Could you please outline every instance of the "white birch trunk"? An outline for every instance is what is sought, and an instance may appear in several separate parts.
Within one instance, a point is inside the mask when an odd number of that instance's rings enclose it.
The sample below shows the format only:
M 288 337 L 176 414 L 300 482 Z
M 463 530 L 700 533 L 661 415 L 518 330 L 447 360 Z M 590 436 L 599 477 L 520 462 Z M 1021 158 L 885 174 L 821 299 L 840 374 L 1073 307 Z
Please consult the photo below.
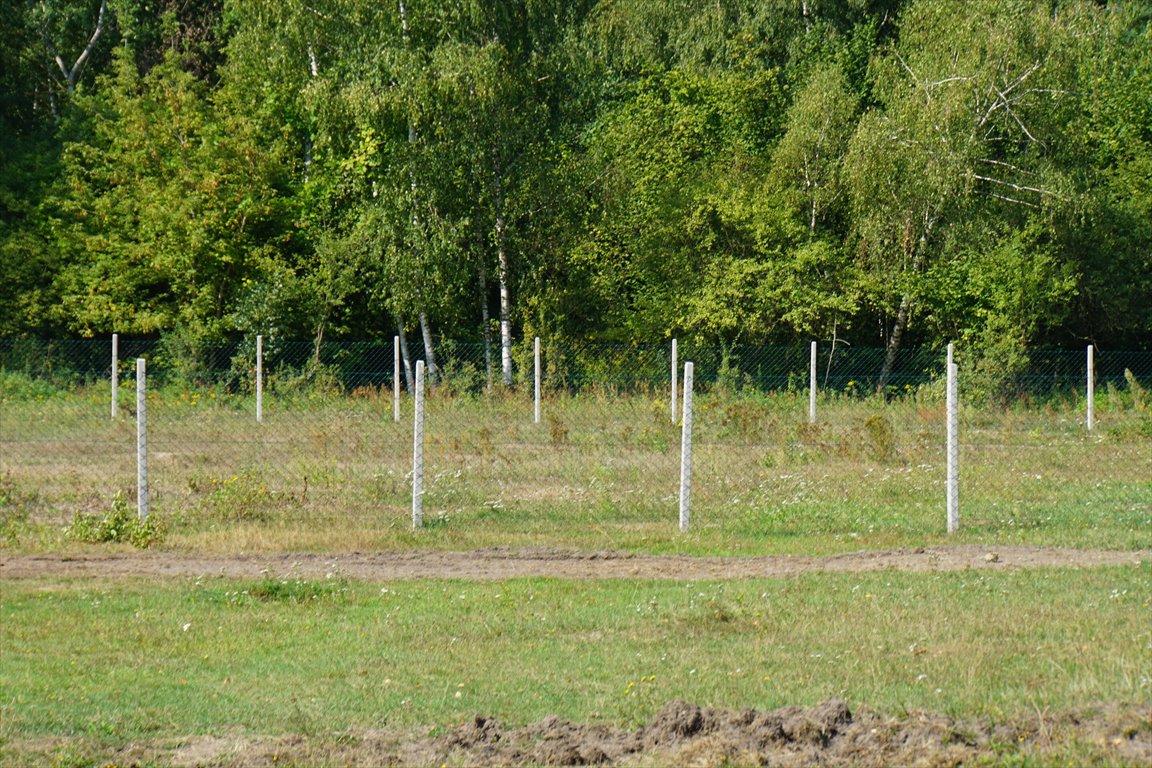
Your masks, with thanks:
M 61 55 L 57 52 L 45 32 L 44 41 L 45 45 L 64 78 L 65 90 L 70 94 L 74 93 L 78 79 L 104 31 L 107 6 L 107 0 L 102 0 L 99 10 L 95 29 L 87 42 L 85 47 L 72 65 L 68 66 Z
M 490 322 L 490 314 L 488 304 L 487 284 L 486 271 L 482 265 L 479 274 L 480 284 L 482 319 L 484 352 L 485 368 L 485 386 L 489 391 L 493 383 L 493 373 L 492 344 Z
M 394 336 L 393 394 L 393 416 L 394 422 L 399 422 L 400 418 L 400 391 L 401 387 L 400 380 L 401 355 L 400 348 L 400 340 L 399 336 Z
M 410 356 L 404 328 L 402 323 L 398 322 L 397 327 L 405 378 L 405 385 L 409 392 L 413 392 L 413 376 Z
M 434 343 L 429 321 L 425 312 L 421 311 L 419 316 L 421 329 L 425 351 L 425 357 L 427 361 L 427 375 L 430 384 L 437 384 L 438 370 L 434 348 Z
M 505 223 L 502 213 L 497 213 L 496 225 L 499 287 L 500 299 L 500 332 L 502 379 L 505 386 L 510 386 L 512 382 L 512 346 L 510 318 L 509 268 L 506 247 L 506 232 Z

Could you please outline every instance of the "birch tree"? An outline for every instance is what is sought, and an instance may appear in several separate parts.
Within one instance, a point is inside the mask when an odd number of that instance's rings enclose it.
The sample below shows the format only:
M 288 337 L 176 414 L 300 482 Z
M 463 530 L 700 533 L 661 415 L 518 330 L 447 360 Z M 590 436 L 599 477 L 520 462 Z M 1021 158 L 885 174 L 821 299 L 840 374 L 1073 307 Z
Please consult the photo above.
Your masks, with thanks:
M 107 0 L 101 0 L 94 14 L 95 18 L 86 26 L 91 30 L 80 46 L 71 46 L 74 50 L 65 50 L 66 41 L 57 39 L 62 26 L 74 26 L 82 21 L 76 19 L 76 15 L 62 23 L 56 18 L 60 15 L 47 0 L 41 0 L 37 5 L 45 48 L 57 71 L 61 87 L 69 95 L 74 94 L 78 80 L 96 49 L 97 45 L 105 34 L 110 23 Z
M 1050 47 L 1051 16 L 1030 2 L 965 4 L 949 0 L 918 0 L 901 17 L 901 40 L 876 63 L 875 92 L 881 105 L 862 115 L 851 141 L 846 164 L 857 248 L 873 279 L 871 298 L 890 318 L 885 336 L 886 356 L 878 377 L 878 388 L 885 387 L 923 291 L 927 271 L 941 251 L 944 230 L 962 218 L 972 205 L 995 201 L 1017 210 L 1035 209 L 1061 193 L 1050 182 L 1045 152 L 1062 111 L 1059 60 Z

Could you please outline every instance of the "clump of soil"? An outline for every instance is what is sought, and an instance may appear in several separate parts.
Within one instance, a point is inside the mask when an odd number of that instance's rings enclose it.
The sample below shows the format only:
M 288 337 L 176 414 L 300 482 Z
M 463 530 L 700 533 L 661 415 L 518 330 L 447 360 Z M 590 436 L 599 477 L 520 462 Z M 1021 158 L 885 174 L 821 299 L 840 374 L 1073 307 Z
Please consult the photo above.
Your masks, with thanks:
M 552 717 L 528 727 L 507 730 L 481 718 L 440 739 L 433 750 L 444 763 L 474 766 L 519 765 L 559 766 L 676 764 L 685 766 L 740 765 L 804 766 L 953 766 L 1009 754 L 1059 754 L 1079 750 L 1133 764 L 1152 762 L 1152 707 L 1124 709 L 1111 707 L 1094 711 L 1002 723 L 987 721 L 964 722 L 934 713 L 913 713 L 903 718 L 891 718 L 866 709 L 854 714 L 843 700 L 830 700 L 810 708 L 788 707 L 769 712 L 748 709 L 737 711 L 703 708 L 679 700 L 667 704 L 647 725 L 637 731 L 598 726 L 583 726 Z
M 557 766 L 772 766 L 782 768 L 912 766 L 923 768 L 1010 763 L 1024 756 L 1063 762 L 1141 766 L 1152 765 L 1152 704 L 1116 705 L 1002 721 L 956 719 L 933 712 L 913 712 L 897 718 L 863 708 L 853 712 L 845 702 L 833 699 L 812 707 L 787 707 L 771 711 L 713 709 L 675 700 L 665 705 L 650 722 L 638 729 L 576 723 L 553 716 L 523 727 L 508 728 L 495 719 L 478 716 L 440 735 L 376 731 L 320 737 L 231 738 L 195 737 L 166 747 L 135 745 L 114 755 L 115 764 L 152 761 L 161 765 L 236 768 L 319 765 L 420 767 L 445 765 L 471 768 Z

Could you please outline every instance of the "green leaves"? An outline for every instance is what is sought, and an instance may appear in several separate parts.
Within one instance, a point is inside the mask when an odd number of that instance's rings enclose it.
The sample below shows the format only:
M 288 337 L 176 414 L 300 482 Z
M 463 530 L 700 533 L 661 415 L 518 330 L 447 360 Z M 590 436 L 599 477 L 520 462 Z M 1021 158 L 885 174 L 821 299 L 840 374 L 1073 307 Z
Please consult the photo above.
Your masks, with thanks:
M 68 90 L 45 38 L 71 68 L 92 37 L 102 4 L 44 1 L 1 20 L 0 163 L 0 334 L 177 334 L 189 349 L 202 339 L 257 332 L 290 336 L 377 333 L 386 312 L 409 324 L 421 315 L 448 337 L 477 338 L 498 314 L 519 332 L 632 340 L 687 334 L 713 341 L 783 342 L 835 334 L 853 343 L 936 343 L 1010 336 L 1022 344 L 1094 341 L 1145 346 L 1151 330 L 1152 33 L 1140 4 L 911 0 L 860 2 L 562 0 L 372 3 L 361 0 L 194 0 L 181 4 L 107 0 L 104 30 Z
M 214 338 L 231 331 L 227 318 L 234 297 L 275 230 L 276 194 L 271 184 L 274 171 L 254 144 L 248 126 L 241 119 L 218 112 L 200 85 L 171 59 L 140 79 L 132 62 L 120 55 L 115 77 L 104 81 L 97 95 L 80 97 L 77 104 L 88 117 L 89 134 L 64 147 L 64 186 L 54 202 L 59 246 L 67 261 L 57 281 L 61 295 L 60 320 L 79 333 L 156 333 L 184 324 Z

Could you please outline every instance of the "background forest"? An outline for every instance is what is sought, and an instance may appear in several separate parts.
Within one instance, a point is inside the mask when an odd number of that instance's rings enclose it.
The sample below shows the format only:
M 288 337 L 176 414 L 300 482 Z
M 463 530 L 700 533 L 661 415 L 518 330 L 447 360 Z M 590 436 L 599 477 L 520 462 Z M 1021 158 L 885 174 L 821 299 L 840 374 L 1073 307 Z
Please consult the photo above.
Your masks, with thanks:
M 418 332 L 426 339 L 491 340 L 510 376 L 512 338 L 656 342 L 673 336 L 723 344 L 843 339 L 864 346 L 935 345 L 954 340 L 1002 360 L 1027 347 L 1083 345 L 1148 350 L 1152 332 L 1152 3 L 1010 0 L 177 0 L 6 0 L 0 26 L 0 337 L 91 337 L 113 333 L 161 338 L 192 358 L 207 345 L 261 333 L 273 339 L 366 339 Z

